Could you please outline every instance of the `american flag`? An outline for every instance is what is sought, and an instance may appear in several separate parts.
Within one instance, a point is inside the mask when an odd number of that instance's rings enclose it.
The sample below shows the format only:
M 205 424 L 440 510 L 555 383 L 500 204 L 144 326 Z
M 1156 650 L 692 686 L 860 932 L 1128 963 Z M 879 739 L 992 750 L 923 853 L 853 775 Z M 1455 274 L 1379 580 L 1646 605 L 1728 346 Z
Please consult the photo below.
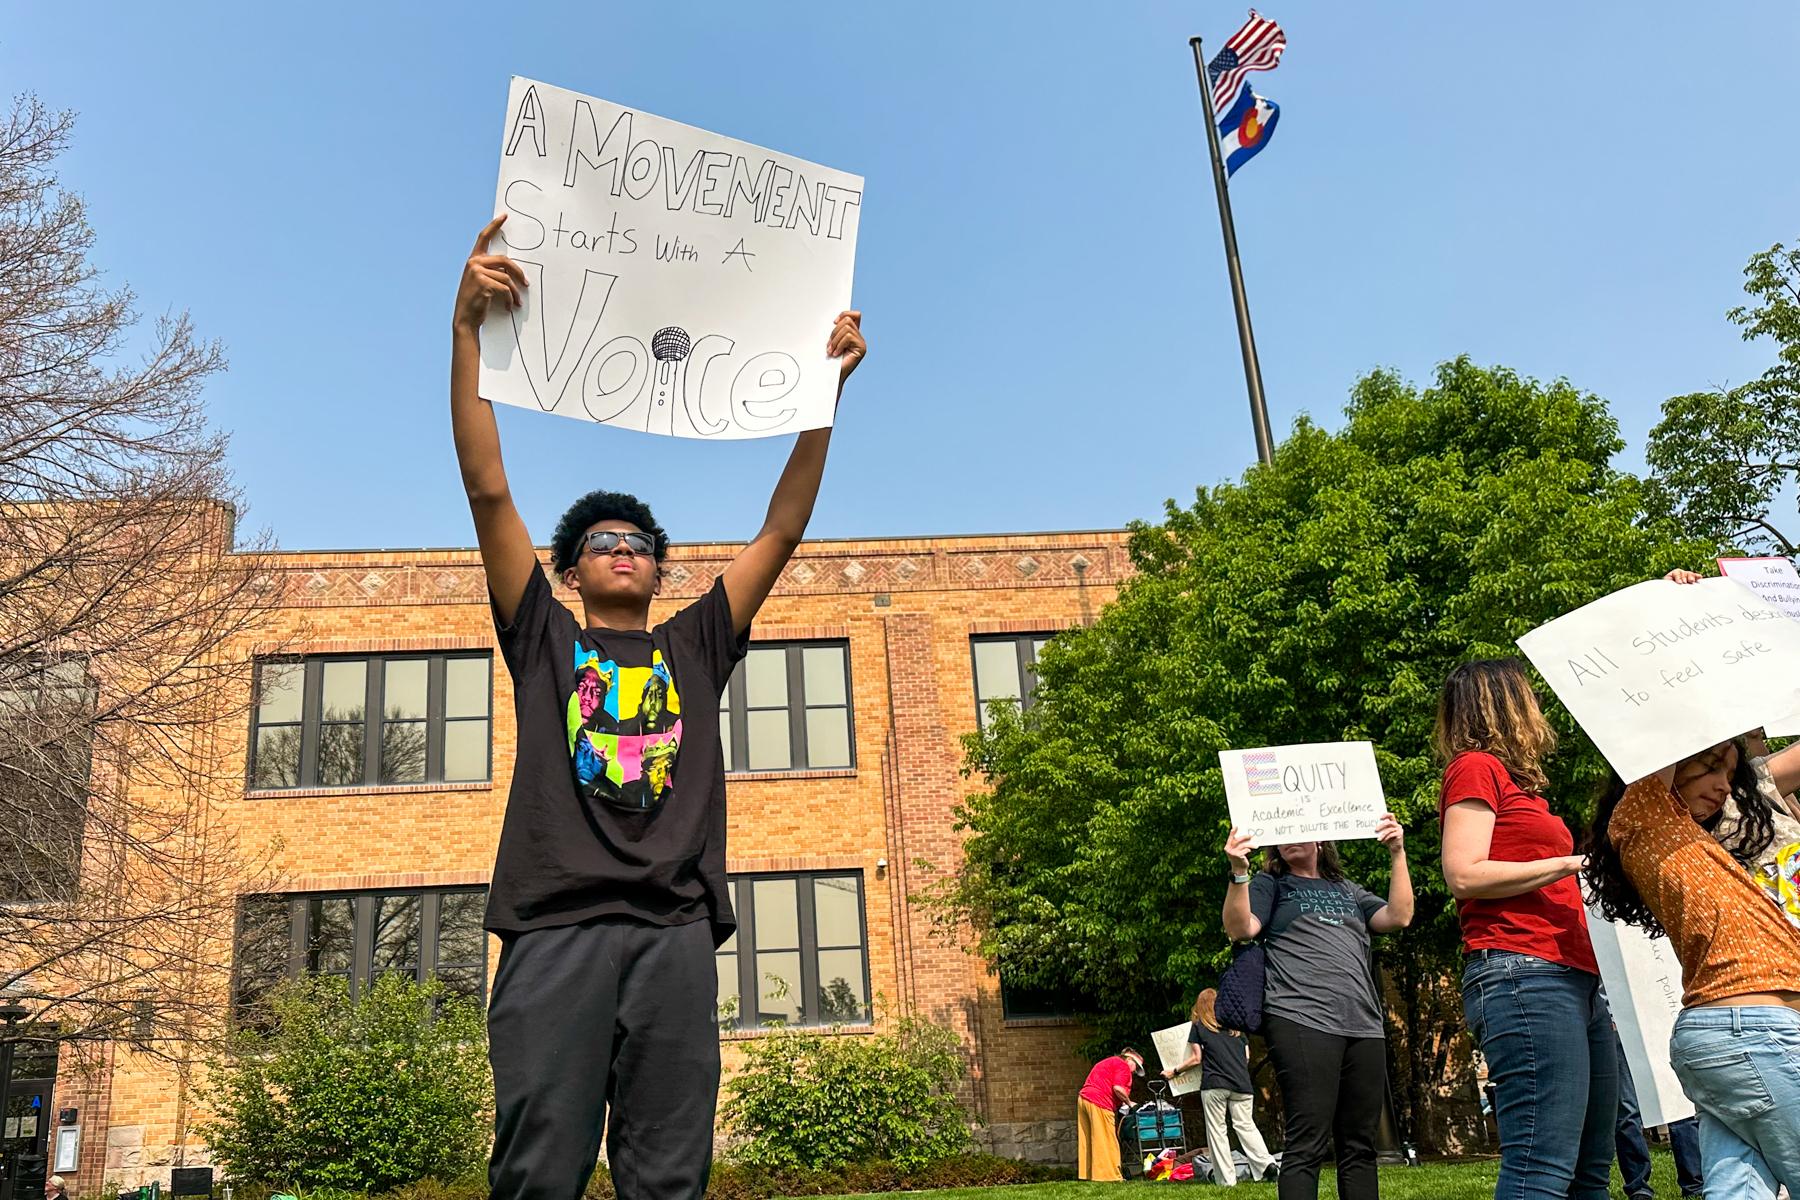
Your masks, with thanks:
M 1282 789 L 1279 770 L 1276 764 L 1276 754 L 1271 750 L 1243 754 L 1242 761 L 1251 796 L 1262 796 L 1279 793 Z
M 1285 35 L 1276 22 L 1262 17 L 1254 10 L 1250 10 L 1249 20 L 1225 45 L 1208 66 L 1209 77 L 1212 81 L 1214 112 L 1224 113 L 1236 101 L 1249 72 L 1273 69 L 1278 65 L 1286 44 Z

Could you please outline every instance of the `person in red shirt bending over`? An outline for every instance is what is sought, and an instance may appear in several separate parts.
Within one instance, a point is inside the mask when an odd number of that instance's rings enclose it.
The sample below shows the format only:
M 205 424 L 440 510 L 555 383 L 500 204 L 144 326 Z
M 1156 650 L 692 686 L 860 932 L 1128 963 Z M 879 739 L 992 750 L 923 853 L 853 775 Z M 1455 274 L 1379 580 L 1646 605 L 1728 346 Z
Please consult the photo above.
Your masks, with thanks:
M 1122 1178 L 1121 1167 L 1122 1154 L 1114 1114 L 1119 1107 L 1129 1103 L 1133 1082 L 1144 1073 L 1144 1058 L 1137 1050 L 1127 1047 L 1117 1055 L 1102 1060 L 1092 1068 L 1079 1094 L 1077 1131 L 1079 1178 L 1091 1181 L 1118 1181 Z
M 1556 742 L 1519 661 L 1468 662 L 1451 673 L 1440 697 L 1434 741 L 1445 767 L 1440 798 L 1443 874 L 1458 906 L 1466 963 L 1461 983 L 1466 1020 L 1488 1064 L 1489 1079 L 1495 1084 L 1502 1157 L 1495 1200 L 1607 1200 L 1619 1088 L 1611 1019 L 1590 943 L 1571 830 L 1546 804 L 1544 763 Z

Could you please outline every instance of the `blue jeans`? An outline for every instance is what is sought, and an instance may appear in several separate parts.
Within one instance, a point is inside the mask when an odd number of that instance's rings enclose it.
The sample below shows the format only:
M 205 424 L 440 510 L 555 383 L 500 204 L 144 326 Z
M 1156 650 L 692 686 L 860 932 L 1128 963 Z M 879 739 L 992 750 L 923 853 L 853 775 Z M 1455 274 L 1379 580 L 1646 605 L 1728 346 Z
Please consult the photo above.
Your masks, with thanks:
M 1685 1091 L 1700 1111 L 1700 1140 L 1708 1195 L 1731 1200 L 1769 1200 L 1779 1184 L 1800 1195 L 1800 1012 L 1779 1005 L 1738 1008 L 1689 1008 L 1679 1014 L 1671 1040 L 1671 1063 Z
M 1633 1079 L 1615 1033 L 1615 1048 L 1618 1058 L 1620 1104 L 1615 1141 L 1618 1164 L 1626 1196 L 1632 1198 L 1652 1195 L 1652 1165 Z M 1670 1123 L 1667 1128 L 1682 1197 L 1701 1197 L 1705 1192 L 1699 1147 L 1697 1118 L 1690 1117 Z
M 1527 955 L 1503 951 L 1478 951 L 1464 969 L 1462 990 L 1466 1020 L 1487 1062 L 1501 1138 L 1501 1165 L 1495 1200 L 1607 1200 L 1618 1106 L 1618 1074 L 1611 1017 L 1597 975 Z

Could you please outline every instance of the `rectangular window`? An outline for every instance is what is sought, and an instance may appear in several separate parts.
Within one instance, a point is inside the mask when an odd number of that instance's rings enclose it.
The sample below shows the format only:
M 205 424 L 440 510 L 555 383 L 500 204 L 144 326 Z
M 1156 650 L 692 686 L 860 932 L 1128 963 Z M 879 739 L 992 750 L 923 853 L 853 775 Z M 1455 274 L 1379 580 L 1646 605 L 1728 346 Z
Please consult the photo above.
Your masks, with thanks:
M 487 979 L 487 936 L 482 926 L 486 890 L 457 890 L 244 897 L 240 904 L 235 963 L 234 1001 L 241 1021 L 259 1023 L 267 1018 L 263 1003 L 279 982 L 305 974 L 343 979 L 353 994 L 381 975 L 396 973 L 415 979 L 439 978 L 450 992 L 479 1000 L 484 996 Z
M 725 1028 L 756 1028 L 773 1024 L 815 1026 L 868 1023 L 870 1019 L 868 961 L 861 873 L 734 875 L 730 884 L 739 924 L 736 934 L 716 951 L 722 1024 Z
M 491 654 L 471 653 L 267 660 L 258 664 L 249 777 L 254 790 L 482 781 L 491 778 Z
M 1080 998 L 1070 989 L 1021 986 L 1009 983 L 1007 970 L 1003 966 L 1000 971 L 1000 994 L 1004 1019 L 1012 1020 L 1071 1018 L 1080 1012 Z
M 75 896 L 81 862 L 91 774 L 96 694 L 83 659 L 48 660 L 37 657 L 16 657 L 0 664 L 0 812 L 0 902 L 67 901 Z
M 847 642 L 758 643 L 734 672 L 721 699 L 720 728 L 726 771 L 850 768 L 854 766 L 853 723 Z
M 977 636 L 970 639 L 978 718 L 985 729 L 991 704 L 996 701 L 1010 702 L 1028 710 L 1033 702 L 1037 656 L 1052 635 L 1037 633 L 1019 635 Z

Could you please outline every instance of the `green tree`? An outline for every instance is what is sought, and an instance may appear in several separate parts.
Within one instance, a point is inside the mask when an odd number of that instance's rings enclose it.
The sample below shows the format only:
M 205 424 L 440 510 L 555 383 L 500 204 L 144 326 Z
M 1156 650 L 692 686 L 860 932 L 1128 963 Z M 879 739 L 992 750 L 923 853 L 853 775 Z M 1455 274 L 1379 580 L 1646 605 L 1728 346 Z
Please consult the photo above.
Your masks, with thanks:
M 214 1115 L 200 1133 L 237 1180 L 281 1186 L 330 1187 L 377 1193 L 424 1178 L 456 1179 L 480 1165 L 488 1149 L 492 1108 L 483 1014 L 477 1003 L 446 998 L 442 986 L 387 974 L 353 1000 L 339 979 L 304 979 L 284 988 L 270 1000 L 274 1017 L 269 1032 L 244 1031 L 228 1056 L 214 1063 L 203 1093 Z
M 1712 554 L 1712 543 L 1683 539 L 1673 519 L 1647 516 L 1642 482 L 1610 467 L 1622 443 L 1603 402 L 1560 381 L 1547 385 L 1461 359 L 1440 366 L 1433 386 L 1420 390 L 1383 371 L 1359 380 L 1337 434 L 1300 420 L 1273 459 L 1134 530 L 1131 552 L 1138 573 L 1093 625 L 1060 635 L 1041 654 L 1035 706 L 1025 715 L 997 705 L 987 732 L 969 736 L 967 770 L 983 784 L 963 805 L 964 860 L 934 893 L 947 914 L 971 919 L 980 950 L 1020 984 L 1081 994 L 1106 1046 L 1176 1021 L 1229 958 L 1219 918 L 1227 872 L 1220 848 L 1229 824 L 1216 752 L 1231 747 L 1364 738 L 1374 741 L 1393 809 L 1406 826 L 1419 912 L 1412 928 L 1380 946 L 1390 996 L 1397 1099 L 1413 1133 L 1427 1147 L 1448 1140 L 1439 1098 L 1468 1085 L 1455 976 L 1457 921 L 1438 869 L 1437 770 L 1428 747 L 1439 684 L 1458 661 L 1514 653 L 1514 637 L 1606 592 Z M 1573 736 L 1554 765 L 1553 805 L 1578 826 L 1603 767 Z M 1373 891 L 1386 888 L 1387 858 L 1372 842 L 1346 843 L 1348 870 Z
M 1720 541 L 1792 555 L 1800 550 L 1800 542 L 1776 522 L 1775 505 L 1800 482 L 1800 250 L 1777 245 L 1752 257 L 1745 271 L 1745 290 L 1756 302 L 1732 309 L 1727 315 L 1748 341 L 1767 336 L 1775 342 L 1778 360 L 1759 378 L 1736 388 L 1673 397 L 1664 402 L 1662 419 L 1652 431 L 1646 453 L 1663 507 L 1679 516 L 1690 529 Z
M 880 1161 L 911 1171 L 971 1150 L 970 1117 L 956 1094 L 966 1072 L 961 1043 L 953 1030 L 914 1018 L 904 1018 L 890 1031 L 871 1035 L 841 1036 L 818 1030 L 777 1028 L 745 1044 L 745 1063 L 726 1086 L 728 1096 L 721 1113 L 725 1126 L 742 1141 L 733 1157 L 750 1165 L 781 1169 L 816 1169 Z

